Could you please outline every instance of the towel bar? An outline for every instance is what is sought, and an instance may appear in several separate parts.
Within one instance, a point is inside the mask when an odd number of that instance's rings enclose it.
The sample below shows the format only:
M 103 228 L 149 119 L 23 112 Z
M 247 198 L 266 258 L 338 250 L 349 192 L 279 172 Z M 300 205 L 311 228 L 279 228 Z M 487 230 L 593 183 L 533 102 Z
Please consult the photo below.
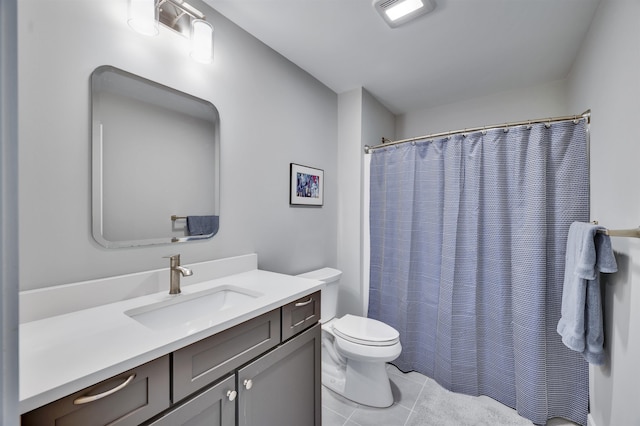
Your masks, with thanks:
M 640 227 L 631 229 L 612 230 L 606 229 L 597 231 L 598 233 L 602 233 L 609 236 L 616 237 L 625 237 L 640 238 Z M 598 221 L 591 222 L 596 225 L 598 224 Z
M 598 230 L 599 233 L 603 233 L 606 235 L 614 237 L 625 237 L 640 238 L 640 226 L 639 228 L 619 230 Z
M 171 221 L 175 221 L 179 219 L 184 219 L 188 218 L 186 216 L 182 216 L 172 215 L 171 217 Z

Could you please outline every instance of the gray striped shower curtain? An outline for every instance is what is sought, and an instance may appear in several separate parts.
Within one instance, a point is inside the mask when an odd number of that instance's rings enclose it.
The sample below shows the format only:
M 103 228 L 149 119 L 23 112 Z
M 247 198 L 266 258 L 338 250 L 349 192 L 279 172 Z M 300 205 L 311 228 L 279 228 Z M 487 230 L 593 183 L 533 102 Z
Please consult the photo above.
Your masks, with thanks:
M 566 348 L 555 330 L 560 314 L 567 233 L 572 221 L 589 221 L 589 178 L 586 121 L 582 119 L 575 124 L 571 121 L 500 129 L 404 144 L 378 149 L 371 154 L 370 191 L 370 275 L 369 316 L 385 322 L 399 330 L 403 351 L 394 364 L 403 371 L 417 371 L 432 378 L 449 390 L 472 395 L 485 395 L 517 410 L 520 415 L 539 425 L 558 415 L 585 426 L 588 412 L 588 367 L 581 355 Z

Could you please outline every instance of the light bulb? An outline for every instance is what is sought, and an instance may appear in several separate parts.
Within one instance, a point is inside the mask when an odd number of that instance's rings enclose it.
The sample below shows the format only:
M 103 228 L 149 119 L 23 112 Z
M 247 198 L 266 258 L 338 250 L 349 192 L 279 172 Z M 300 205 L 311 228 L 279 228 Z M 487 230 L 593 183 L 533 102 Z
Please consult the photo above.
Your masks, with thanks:
M 129 0 L 129 16 L 128 23 L 131 28 L 142 34 L 150 36 L 154 36 L 158 34 L 158 23 L 157 10 L 155 4 L 155 0 Z
M 400 2 L 386 10 L 385 12 L 389 18 L 393 21 L 397 20 L 425 6 L 421 0 L 405 0 Z
M 194 19 L 192 22 L 192 30 L 191 37 L 192 47 L 191 56 L 199 62 L 210 63 L 213 58 L 213 28 L 211 24 L 206 21 L 198 19 Z

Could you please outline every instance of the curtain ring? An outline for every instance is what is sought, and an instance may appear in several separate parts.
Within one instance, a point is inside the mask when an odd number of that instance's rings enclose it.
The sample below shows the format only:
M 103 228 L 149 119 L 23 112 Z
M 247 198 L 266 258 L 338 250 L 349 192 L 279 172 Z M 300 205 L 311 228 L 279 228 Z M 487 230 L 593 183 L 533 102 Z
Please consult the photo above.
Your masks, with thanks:
M 486 135 L 487 133 L 486 127 L 483 127 L 482 130 L 482 135 Z
M 547 123 L 545 123 L 545 126 L 548 130 L 551 126 L 551 118 L 549 118 Z
M 532 129 L 532 125 L 530 120 L 529 120 L 527 125 L 526 128 L 527 130 L 531 130 Z
M 509 128 L 508 123 L 505 123 L 505 126 L 503 130 L 504 133 L 508 133 L 509 132 Z
M 467 129 L 465 128 L 462 133 L 462 137 L 465 138 L 466 138 L 468 134 L 467 133 Z
M 577 125 L 579 122 L 578 116 L 576 116 L 578 115 L 574 116 L 573 124 Z

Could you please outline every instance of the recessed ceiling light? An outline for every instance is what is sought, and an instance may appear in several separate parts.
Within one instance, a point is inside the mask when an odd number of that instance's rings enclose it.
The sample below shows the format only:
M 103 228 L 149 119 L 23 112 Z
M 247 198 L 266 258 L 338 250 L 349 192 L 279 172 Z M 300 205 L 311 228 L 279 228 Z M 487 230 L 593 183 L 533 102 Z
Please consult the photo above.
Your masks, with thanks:
M 392 6 L 385 10 L 386 15 L 393 21 L 396 21 L 401 18 L 425 6 L 421 0 L 406 0 L 397 2 Z
M 434 0 L 373 0 L 374 7 L 389 26 L 393 28 L 403 24 L 435 9 L 436 4 Z

